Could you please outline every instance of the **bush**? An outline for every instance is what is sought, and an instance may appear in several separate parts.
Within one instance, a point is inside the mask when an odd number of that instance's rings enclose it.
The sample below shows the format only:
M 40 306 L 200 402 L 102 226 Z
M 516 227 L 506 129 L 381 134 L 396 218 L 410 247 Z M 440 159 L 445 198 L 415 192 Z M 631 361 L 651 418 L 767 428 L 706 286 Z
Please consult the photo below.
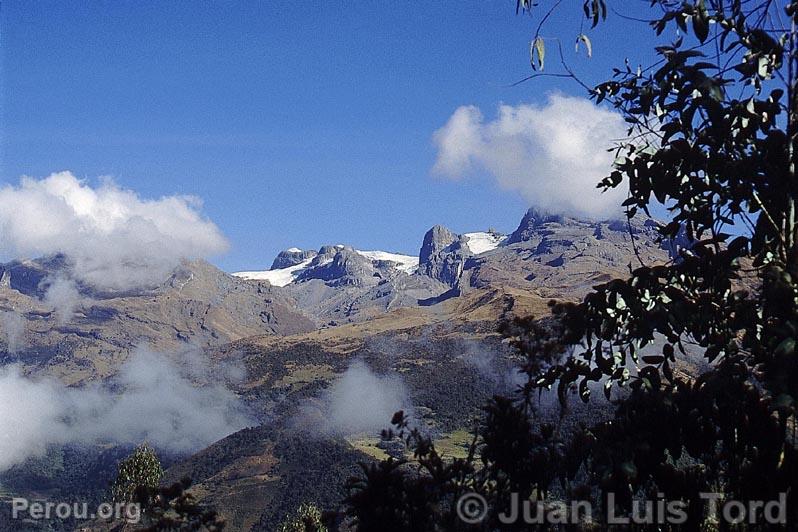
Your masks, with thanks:
M 313 504 L 303 503 L 294 514 L 287 517 L 277 528 L 277 532 L 327 532 L 327 529 L 322 522 L 322 515 L 320 510 Z
M 160 461 L 156 453 L 148 444 L 144 443 L 136 448 L 132 453 L 119 464 L 118 472 L 111 489 L 113 500 L 117 502 L 133 502 L 137 487 L 157 488 L 164 474 Z

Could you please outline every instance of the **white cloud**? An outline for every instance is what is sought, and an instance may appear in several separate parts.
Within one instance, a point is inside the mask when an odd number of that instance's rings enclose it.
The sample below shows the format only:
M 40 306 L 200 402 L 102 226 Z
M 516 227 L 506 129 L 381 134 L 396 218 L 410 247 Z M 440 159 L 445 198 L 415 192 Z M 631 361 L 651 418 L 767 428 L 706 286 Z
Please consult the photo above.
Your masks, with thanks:
M 614 155 L 606 150 L 626 136 L 626 125 L 619 114 L 597 107 L 587 99 L 554 94 L 549 97 L 546 105 L 500 105 L 497 118 L 486 122 L 479 109 L 473 106 L 464 106 L 457 109 L 446 124 L 434 134 L 434 142 L 439 152 L 432 172 L 458 180 L 476 170 L 483 170 L 492 175 L 503 188 L 517 191 L 533 206 L 545 212 L 595 219 L 612 218 L 620 215 L 625 194 L 622 187 L 603 194 L 595 188 L 598 182 L 610 173 Z
M 0 370 L 0 421 L 4 429 L 0 433 L 0 472 L 28 457 L 43 454 L 49 442 L 48 434 L 53 422 L 57 420 L 61 410 L 50 382 L 30 382 L 21 375 L 15 366 L 6 366 Z
M 412 405 L 402 380 L 397 376 L 386 375 L 382 376 L 373 373 L 365 363 L 359 360 L 352 363 L 342 376 L 333 383 L 321 396 L 321 406 L 308 406 L 302 409 L 297 425 L 304 429 L 320 430 L 322 434 L 347 435 L 365 433 L 374 435 L 389 427 L 393 415 L 400 410 L 404 410 L 406 414 L 411 415 Z
M 15 354 L 22 348 L 26 329 L 24 318 L 19 313 L 12 311 L 4 311 L 0 313 L 0 329 L 5 337 L 8 353 Z
M 109 179 L 104 179 L 99 186 L 93 187 L 68 172 L 60 172 L 43 179 L 23 177 L 17 186 L 6 186 L 0 189 L 0 256 L 8 258 L 25 257 L 29 258 L 60 253 L 66 255 L 74 264 L 73 275 L 81 281 L 103 289 L 130 289 L 161 282 L 182 258 L 208 257 L 224 252 L 228 243 L 216 225 L 201 214 L 201 200 L 191 196 L 168 196 L 153 200 L 141 198 L 133 191 L 120 188 Z
M 139 349 L 121 369 L 120 374 L 106 387 L 71 388 L 51 379 L 34 380 L 21 374 L 17 366 L 0 367 L 0 459 L 0 471 L 45 452 L 49 445 L 100 443 L 108 442 L 134 445 L 146 440 L 160 449 L 176 452 L 192 452 L 252 424 L 237 396 L 220 382 L 197 387 L 189 376 L 198 372 L 196 357 L 186 360 L 194 366 L 187 369 L 169 361 L 165 355 Z
M 82 304 L 82 298 L 78 289 L 74 281 L 61 276 L 57 276 L 53 278 L 49 278 L 44 281 L 45 287 L 44 302 L 53 308 L 58 324 L 63 325 L 69 322 L 72 318 L 76 309 Z

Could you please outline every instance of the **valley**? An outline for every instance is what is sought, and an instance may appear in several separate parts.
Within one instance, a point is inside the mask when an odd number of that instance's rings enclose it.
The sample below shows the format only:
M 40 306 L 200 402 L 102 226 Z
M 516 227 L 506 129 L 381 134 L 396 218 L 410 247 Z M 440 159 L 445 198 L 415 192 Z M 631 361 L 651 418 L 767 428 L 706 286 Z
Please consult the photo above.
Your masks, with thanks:
M 42 299 L 41 280 L 57 275 L 69 275 L 69 262 L 62 258 L 17 261 L 1 266 L 0 310 L 23 318 L 13 344 L 7 333 L 0 350 L 6 364 L 16 364 L 26 380 L 55 379 L 74 391 L 107 386 L 107 401 L 118 401 L 140 382 L 119 380 L 141 346 L 172 362 L 181 378 L 202 390 L 210 385 L 222 386 L 234 414 L 245 416 L 245 425 L 217 441 L 207 441 L 200 448 L 160 448 L 168 482 L 191 477 L 191 491 L 201 504 L 217 509 L 233 530 L 269 530 L 301 503 L 310 501 L 322 507 L 335 507 L 345 494 L 345 480 L 359 472 L 359 465 L 403 450 L 384 447 L 379 438 L 394 411 L 402 409 L 452 457 L 463 456 L 481 406 L 495 393 L 510 393 L 524 381 L 517 369 L 517 355 L 497 333 L 498 322 L 516 316 L 547 317 L 549 300 L 578 300 L 595 284 L 625 275 L 638 256 L 652 262 L 669 260 L 669 243 L 660 243 L 651 223 L 594 222 L 544 216 L 531 209 L 510 235 L 487 232 L 458 235 L 439 225 L 424 236 L 418 258 L 380 252 L 362 252 L 348 246 L 323 246 L 316 252 L 291 249 L 279 254 L 270 270 L 229 275 L 202 261 L 183 262 L 163 284 L 125 293 L 103 293 L 84 286 L 70 320 L 61 323 Z M 6 491 L 53 498 L 76 497 L 103 500 L 116 462 L 133 446 L 153 438 L 144 424 L 120 440 L 110 436 L 57 438 L 42 451 L 14 464 L 0 476 Z M 77 432 L 87 420 L 75 418 Z M 582 416 L 606 415 L 586 410 Z M 182 371 L 198 365 L 206 370 Z

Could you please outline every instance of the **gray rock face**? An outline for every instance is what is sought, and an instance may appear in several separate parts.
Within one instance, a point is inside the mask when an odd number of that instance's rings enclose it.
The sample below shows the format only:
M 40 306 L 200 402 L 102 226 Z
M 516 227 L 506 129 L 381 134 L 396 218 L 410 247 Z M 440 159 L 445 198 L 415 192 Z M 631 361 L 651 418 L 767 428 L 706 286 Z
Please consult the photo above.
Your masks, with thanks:
M 317 252 L 313 250 L 304 250 L 300 251 L 286 250 L 280 252 L 274 260 L 271 266 L 271 270 L 287 268 L 298 264 L 316 256 Z
M 365 321 L 397 308 L 417 306 L 419 302 L 439 295 L 447 290 L 447 286 L 429 277 L 420 275 L 409 275 L 392 268 L 385 270 L 375 269 L 374 273 L 380 276 L 362 278 L 360 284 L 349 284 L 352 278 L 346 277 L 325 281 L 318 279 L 309 279 L 291 284 L 279 289 L 292 297 L 297 307 L 315 318 L 320 325 L 331 325 L 352 322 Z
M 366 320 L 393 309 L 418 305 L 420 301 L 435 297 L 446 291 L 449 287 L 427 276 L 410 274 L 397 268 L 397 263 L 389 260 L 371 259 L 350 247 L 324 246 L 310 264 L 297 277 L 296 281 L 280 289 L 293 298 L 297 307 L 315 318 L 320 325 L 332 325 Z
M 638 258 L 646 264 L 657 264 L 667 260 L 667 253 L 659 245 L 654 225 L 637 218 L 630 220 L 593 222 L 561 217 L 540 217 L 530 210 L 513 236 L 515 241 L 504 245 L 491 253 L 470 258 L 466 263 L 459 285 L 461 291 L 466 292 L 471 288 L 498 287 L 515 287 L 534 290 L 545 297 L 572 299 L 581 298 L 595 285 L 613 278 L 628 277 L 629 266 L 639 264 Z
M 324 245 L 319 249 L 318 254 L 319 257 L 329 256 L 330 257 L 334 256 L 340 248 L 336 246 L 332 245 Z
M 428 276 L 453 288 L 458 284 L 466 259 L 474 254 L 467 247 L 465 238 L 454 233 L 444 226 L 436 225 L 428 231 L 425 235 L 419 255 L 419 274 Z
M 8 279 L 8 284 L 0 287 L 0 311 L 12 311 L 23 319 L 26 338 L 24 347 L 11 354 L 4 332 L 0 330 L 0 358 L 7 360 L 11 357 L 31 371 L 43 374 L 70 375 L 70 382 L 105 378 L 114 373 L 137 346 L 146 346 L 156 352 L 173 353 L 186 349 L 188 341 L 194 348 L 214 347 L 254 335 L 293 334 L 312 330 L 317 326 L 312 318 L 298 309 L 296 303 L 289 295 L 266 283 L 246 281 L 229 275 L 203 261 L 186 261 L 176 268 L 171 276 L 154 288 L 127 293 L 113 293 L 94 291 L 84 286 L 78 286 L 82 297 L 67 323 L 60 323 L 55 318 L 52 307 L 41 299 L 42 280 L 53 275 L 69 275 L 69 269 L 61 270 L 49 259 L 0 263 L 0 276 Z
M 459 240 L 460 237 L 447 228 L 441 225 L 435 225 L 425 234 L 419 256 L 420 263 L 427 263 L 432 257 Z
M 359 254 L 351 247 L 337 248 L 330 246 L 325 246 L 311 264 L 311 267 L 301 273 L 298 277 L 298 281 L 317 279 L 324 281 L 331 286 L 360 286 L 366 284 L 376 284 L 376 269 L 370 260 Z M 330 260 L 325 261 L 319 260 L 328 257 L 334 249 L 335 253 Z
M 298 268 L 294 268 L 291 279 L 279 278 L 280 285 L 273 285 L 273 289 L 291 299 L 296 309 L 311 317 L 320 326 L 367 320 L 388 311 L 401 307 L 418 306 L 419 302 L 433 298 L 451 288 L 425 275 L 413 275 L 413 263 L 399 254 L 369 251 L 359 251 L 349 246 L 337 245 L 324 245 Z M 300 257 L 287 257 L 293 262 Z
M 32 260 L 15 260 L 6 264 L 0 264 L 0 284 L 31 297 L 43 297 L 45 289 L 44 282 L 47 277 L 60 272 L 68 272 L 70 267 L 64 256 L 58 255 Z
M 506 242 L 507 245 L 530 240 L 537 232 L 539 227 L 548 223 L 563 223 L 567 220 L 559 215 L 546 214 L 531 207 L 526 213 L 518 227 L 508 238 Z
M 472 255 L 468 249 L 460 246 L 456 242 L 455 248 L 438 255 L 436 260 L 426 269 L 426 274 L 435 279 L 446 284 L 451 287 L 455 287 L 459 283 L 460 277 L 464 269 L 467 258 Z

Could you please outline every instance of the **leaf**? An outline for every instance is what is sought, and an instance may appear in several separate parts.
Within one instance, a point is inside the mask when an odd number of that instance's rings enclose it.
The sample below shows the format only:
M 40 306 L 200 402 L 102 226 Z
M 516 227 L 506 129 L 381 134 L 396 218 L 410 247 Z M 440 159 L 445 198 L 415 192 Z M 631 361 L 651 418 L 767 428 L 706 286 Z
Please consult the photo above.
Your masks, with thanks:
M 770 63 L 769 59 L 765 56 L 760 56 L 758 60 L 757 67 L 757 73 L 760 77 L 765 78 L 769 77 L 769 73 Z
M 586 404 L 589 400 L 590 394 L 590 390 L 588 387 L 588 383 L 587 379 L 581 379 L 579 386 L 579 395 L 582 401 Z
M 592 58 L 592 44 L 588 36 L 584 34 L 580 34 L 577 38 L 575 47 L 575 51 L 578 52 L 579 46 L 580 41 L 584 43 L 587 51 L 588 58 Z
M 704 0 L 699 0 L 694 14 L 692 18 L 693 26 L 694 31 L 699 40 L 703 43 L 706 41 L 709 31 L 709 19 Z
M 636 478 L 637 474 L 637 468 L 633 461 L 628 461 L 621 464 L 620 467 L 621 472 L 625 475 L 627 479 L 632 479 Z
M 663 373 L 666 378 L 670 381 L 674 381 L 674 375 L 671 367 L 667 360 L 663 363 Z
M 531 44 L 530 49 L 530 60 L 533 70 L 536 70 L 538 68 L 542 71 L 544 69 L 545 55 L 545 45 L 544 41 L 542 37 L 538 36 L 534 40 Z M 536 64 L 535 60 L 537 56 L 537 63 L 538 67 L 536 68 Z
M 674 349 L 672 345 L 670 344 L 664 344 L 663 347 L 662 351 L 665 358 L 672 360 L 674 359 Z
M 795 351 L 796 344 L 795 339 L 791 338 L 786 338 L 779 344 L 775 350 L 775 355 L 781 357 L 792 356 Z
M 583 8 L 586 18 L 592 19 L 592 27 L 596 27 L 600 19 L 606 19 L 606 7 L 605 0 L 586 0 L 583 4 Z
M 611 390 L 613 385 L 613 381 L 608 379 L 604 384 L 603 388 L 604 394 L 607 400 L 609 400 L 611 396 Z

